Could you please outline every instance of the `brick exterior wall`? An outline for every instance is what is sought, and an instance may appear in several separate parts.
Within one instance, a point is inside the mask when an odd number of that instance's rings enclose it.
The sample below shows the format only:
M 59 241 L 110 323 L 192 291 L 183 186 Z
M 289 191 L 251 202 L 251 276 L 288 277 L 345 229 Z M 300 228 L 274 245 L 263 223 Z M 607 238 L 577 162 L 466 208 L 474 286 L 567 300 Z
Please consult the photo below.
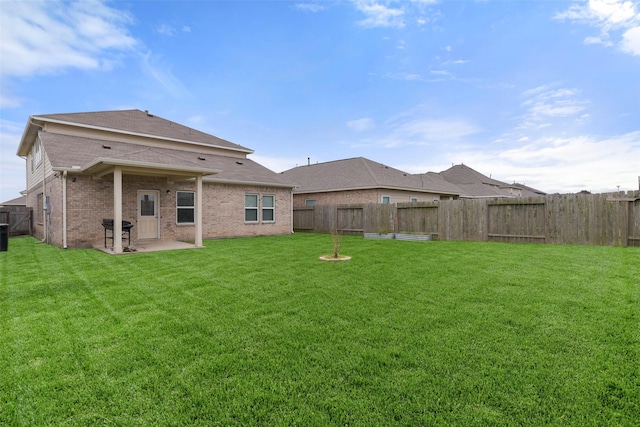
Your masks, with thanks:
M 45 179 L 46 184 L 44 189 L 41 181 L 34 185 L 30 191 L 28 191 L 26 201 L 27 206 L 33 208 L 33 215 L 34 219 L 33 230 L 33 234 L 37 239 L 46 241 L 47 237 L 45 234 L 48 229 L 48 240 L 52 243 L 62 247 L 62 181 L 60 176 L 51 175 Z M 49 204 L 50 208 L 49 213 L 43 211 L 43 204 L 46 197 L 49 197 Z M 42 194 L 42 199 L 37 198 L 39 194 Z
M 302 193 L 294 194 L 294 207 L 304 207 L 306 199 L 315 199 L 317 205 L 338 204 L 346 204 L 381 203 L 382 196 L 390 196 L 390 203 L 397 203 L 410 202 L 412 197 L 418 198 L 417 202 L 430 202 L 441 199 L 438 194 L 396 190 L 374 189 L 368 189 L 366 190 L 351 190 L 321 193 Z
M 231 185 L 203 182 L 203 239 L 267 235 L 279 235 L 291 233 L 292 228 L 291 193 L 289 189 L 244 185 Z M 98 246 L 104 244 L 104 230 L 101 224 L 103 218 L 113 218 L 113 176 L 107 175 L 101 180 L 96 180 L 89 176 L 69 174 L 67 178 L 67 243 L 69 248 Z M 195 224 L 176 224 L 176 191 L 195 191 L 195 182 L 179 182 L 169 183 L 163 178 L 123 175 L 123 200 L 122 219 L 134 223 L 131 233 L 132 245 L 138 240 L 136 224 L 138 212 L 138 190 L 157 190 L 160 195 L 160 239 L 171 240 L 193 241 L 195 237 Z M 46 191 L 50 198 L 51 212 L 50 242 L 58 247 L 63 247 L 62 206 L 62 177 L 51 176 L 47 181 Z M 244 195 L 248 194 L 275 195 L 275 222 L 245 223 L 244 218 Z M 27 205 L 34 208 L 34 218 L 36 218 L 37 196 L 39 186 L 27 195 Z M 34 224 L 35 236 L 40 239 L 44 239 L 44 224 Z

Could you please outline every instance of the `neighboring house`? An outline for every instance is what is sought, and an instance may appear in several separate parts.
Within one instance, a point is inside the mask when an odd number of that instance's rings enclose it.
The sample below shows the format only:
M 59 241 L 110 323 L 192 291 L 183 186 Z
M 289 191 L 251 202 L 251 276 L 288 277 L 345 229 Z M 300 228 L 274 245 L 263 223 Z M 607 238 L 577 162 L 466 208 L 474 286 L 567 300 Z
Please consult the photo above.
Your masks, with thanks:
M 455 165 L 448 169 L 439 173 L 445 180 L 458 186 L 463 191 L 460 195 L 461 198 L 490 198 L 494 197 L 503 198 L 531 197 L 545 195 L 546 193 L 524 185 L 515 183 L 509 184 L 488 177 L 463 164 Z
M 25 158 L 27 183 L 26 204 L 34 210 L 34 236 L 60 247 L 90 247 L 104 244 L 103 218 L 114 219 L 114 235 L 120 236 L 123 220 L 135 224 L 131 232 L 131 241 L 168 240 L 192 241 L 201 247 L 203 238 L 288 234 L 292 231 L 292 185 L 286 182 L 284 177 L 247 158 L 253 150 L 139 110 L 127 110 L 30 116 L 17 151 L 18 156 Z M 122 243 L 117 237 L 112 245 L 115 253 L 123 252 Z
M 362 157 L 355 158 L 305 165 L 282 172 L 281 175 L 297 186 L 294 190 L 294 207 L 311 206 L 317 204 L 384 203 L 437 201 L 457 198 L 461 191 L 458 187 L 446 181 L 436 173 L 418 174 L 410 174 Z

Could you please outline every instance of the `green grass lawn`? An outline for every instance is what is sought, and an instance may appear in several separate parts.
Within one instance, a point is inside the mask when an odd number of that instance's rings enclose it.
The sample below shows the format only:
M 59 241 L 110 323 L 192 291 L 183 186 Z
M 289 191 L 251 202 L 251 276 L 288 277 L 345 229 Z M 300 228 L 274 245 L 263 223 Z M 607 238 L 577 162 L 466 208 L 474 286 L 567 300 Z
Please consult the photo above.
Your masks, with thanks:
M 93 250 L 62 250 L 25 238 L 10 239 L 8 251 L 0 254 L 0 426 L 69 425 L 222 425 L 263 426 L 506 425 L 637 426 L 640 421 L 640 249 L 632 248 L 455 242 L 417 242 L 370 240 L 345 235 L 340 252 L 353 258 L 345 262 L 322 262 L 317 257 L 333 251 L 330 235 L 298 234 L 287 236 L 207 241 L 205 249 L 112 256 Z

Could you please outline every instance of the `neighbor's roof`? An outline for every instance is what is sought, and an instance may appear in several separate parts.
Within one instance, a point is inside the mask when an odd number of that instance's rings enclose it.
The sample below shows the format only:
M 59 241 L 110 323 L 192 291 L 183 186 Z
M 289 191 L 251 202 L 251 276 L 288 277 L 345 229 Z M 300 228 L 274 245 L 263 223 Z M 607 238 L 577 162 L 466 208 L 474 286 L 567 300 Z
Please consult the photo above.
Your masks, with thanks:
M 39 135 L 53 169 L 91 173 L 96 173 L 116 165 L 135 168 L 154 169 L 160 173 L 167 172 L 177 176 L 193 174 L 212 175 L 203 179 L 207 181 L 238 183 L 263 184 L 271 186 L 294 187 L 278 174 L 249 159 L 165 148 L 154 147 L 124 142 L 112 141 L 44 132 L 40 132 Z
M 510 189 L 516 189 L 520 191 L 522 197 L 538 196 L 546 194 L 544 192 L 519 184 L 508 184 L 504 182 L 496 180 L 480 173 L 466 165 L 465 164 L 455 165 L 448 169 L 438 173 L 445 179 L 461 188 L 464 192 L 461 196 L 472 197 L 514 197 Z
M 141 110 L 118 110 L 114 111 L 88 112 L 38 115 L 31 116 L 26 126 L 18 152 L 19 156 L 26 156 L 34 139 L 28 136 L 34 136 L 44 122 L 57 123 L 99 130 L 112 131 L 127 134 L 151 137 L 200 145 L 212 146 L 245 153 L 252 153 L 253 150 L 217 137 L 177 123 L 170 121 Z
M 26 206 L 26 196 L 20 196 L 20 197 L 1 203 L 0 202 L 0 206 Z
M 298 167 L 282 172 L 282 175 L 297 186 L 293 193 L 310 193 L 351 190 L 381 188 L 455 195 L 460 194 L 460 189 L 442 179 L 435 174 L 427 174 L 413 175 L 383 164 L 378 163 L 362 157 L 312 164 Z

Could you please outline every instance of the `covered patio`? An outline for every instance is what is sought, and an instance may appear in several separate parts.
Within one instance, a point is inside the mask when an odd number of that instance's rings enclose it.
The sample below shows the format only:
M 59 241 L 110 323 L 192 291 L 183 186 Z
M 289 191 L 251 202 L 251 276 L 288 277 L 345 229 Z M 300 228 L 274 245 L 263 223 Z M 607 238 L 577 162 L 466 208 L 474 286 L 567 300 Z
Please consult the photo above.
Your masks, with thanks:
M 204 167 L 190 160 L 165 155 L 159 149 L 147 148 L 133 154 L 128 153 L 126 158 L 100 157 L 87 164 L 78 171 L 84 174 L 91 174 L 94 179 L 100 179 L 111 174 L 113 178 L 113 211 L 110 217 L 113 221 L 112 238 L 112 247 L 101 247 L 100 249 L 107 253 L 117 254 L 133 252 L 149 252 L 165 250 L 196 248 L 202 247 L 202 240 L 203 228 L 202 224 L 203 176 L 218 174 L 220 170 Z M 157 238 L 146 240 L 138 240 L 131 246 L 123 245 L 123 240 L 116 237 L 123 235 L 123 200 L 127 199 L 123 194 L 123 178 L 124 174 L 139 176 L 161 178 L 166 178 L 166 182 L 170 184 L 179 181 L 188 181 L 195 182 L 194 231 L 193 244 L 170 240 L 162 240 L 159 210 L 152 208 L 152 216 L 156 218 L 158 230 Z M 66 224 L 66 216 L 63 211 L 63 223 Z M 144 227 L 139 221 L 137 227 Z

